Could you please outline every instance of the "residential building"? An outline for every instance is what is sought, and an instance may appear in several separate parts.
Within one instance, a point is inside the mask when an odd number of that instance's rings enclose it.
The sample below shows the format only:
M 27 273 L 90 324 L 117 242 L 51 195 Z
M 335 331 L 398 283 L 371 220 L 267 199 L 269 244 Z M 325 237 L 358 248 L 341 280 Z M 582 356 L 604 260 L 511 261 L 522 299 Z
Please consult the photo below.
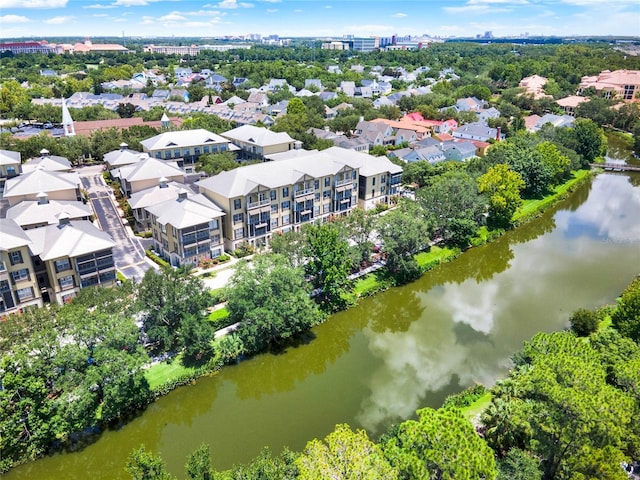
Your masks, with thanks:
M 466 98 L 461 98 L 456 101 L 455 110 L 462 112 L 478 112 L 484 108 L 484 101 L 481 100 L 475 97 L 470 97 Z
M 194 172 L 195 163 L 202 154 L 219 153 L 227 151 L 234 151 L 239 150 L 229 140 L 221 136 L 203 129 L 195 129 L 193 130 L 186 130 L 165 132 L 145 140 L 141 142 L 144 152 L 157 159 L 170 160 L 176 161 L 179 167 L 183 169 L 186 173 L 190 173 Z
M 157 185 L 132 193 L 128 200 L 130 206 L 137 225 L 136 226 L 139 231 L 149 231 L 151 228 L 151 222 L 149 213 L 145 208 L 151 207 L 169 200 L 177 198 L 179 192 L 187 188 L 185 184 L 178 182 L 170 181 L 165 177 L 160 177 L 158 181 Z
M 58 223 L 58 219 L 61 214 L 67 215 L 70 220 L 89 220 L 93 217 L 93 212 L 90 206 L 80 201 L 60 200 L 62 201 L 52 200 L 50 201 L 46 193 L 40 193 L 37 201 L 24 201 L 7 209 L 6 214 L 6 218 L 12 219 L 24 230 L 50 225 L 54 225 Z
M 267 155 L 291 150 L 300 147 L 302 143 L 290 137 L 288 133 L 284 132 L 273 132 L 265 128 L 258 127 L 251 125 L 244 125 L 222 133 L 221 136 L 231 141 L 235 145 L 240 148 L 239 159 L 255 159 L 264 160 Z
M 92 286 L 114 286 L 116 279 L 116 269 L 112 250 L 115 244 L 109 235 L 96 227 L 89 221 L 71 221 L 65 214 L 59 216 L 59 223 L 25 231 L 29 238 L 31 254 L 34 258 L 34 267 L 39 289 L 45 302 L 66 303 L 76 296 L 80 289 Z
M 36 202 L 40 193 L 47 193 L 50 200 L 64 200 L 81 201 L 82 199 L 80 187 L 81 183 L 77 172 L 64 172 L 48 171 L 41 166 L 34 170 L 6 180 L 3 193 L 3 198 L 7 199 L 11 207 L 23 201 L 31 200 Z
M 492 128 L 480 122 L 476 122 L 472 123 L 466 124 L 452 130 L 452 136 L 455 138 L 471 140 L 477 140 L 486 141 L 490 139 L 498 140 L 503 140 L 505 136 L 501 133 L 500 128 Z
M 0 191 L 3 191 L 6 180 L 14 177 L 18 175 L 22 172 L 21 165 L 21 153 L 7 150 L 0 150 Z
M 66 157 L 50 155 L 49 151 L 45 149 L 41 149 L 39 157 L 29 158 L 22 166 L 23 173 L 27 173 L 40 168 L 50 171 L 65 172 L 71 171 L 72 167 L 71 163 Z
M 358 205 L 369 208 L 377 202 L 388 201 L 400 180 L 399 168 L 384 157 L 377 157 L 337 147 L 332 147 L 322 151 L 293 150 L 269 156 L 275 161 L 244 166 L 197 182 L 200 192 L 220 206 L 226 213 L 223 236 L 226 250 L 234 250 L 245 242 L 255 245 L 266 245 L 274 233 L 298 229 L 306 223 L 328 220 L 333 215 L 345 214 Z M 365 171 L 370 178 L 360 179 L 360 169 Z M 367 188 L 367 192 L 359 192 L 359 184 Z
M 617 70 L 613 71 L 605 70 L 596 76 L 586 76 L 582 77 L 578 92 L 579 96 L 586 88 L 593 88 L 600 93 L 606 98 L 618 99 L 627 102 L 640 101 L 640 70 Z
M 179 168 L 177 162 L 169 162 L 150 157 L 133 164 L 123 166 L 117 169 L 111 170 L 112 177 L 117 178 L 120 182 L 122 193 L 128 197 L 135 193 L 158 185 L 160 179 L 163 178 L 169 181 L 176 181 L 184 184 L 184 171 Z
M 467 141 L 461 141 L 457 142 L 448 142 L 443 145 L 443 150 L 446 160 L 453 161 L 463 161 L 471 158 L 476 156 L 476 147 L 473 142 Z
M 550 95 L 545 94 L 544 89 L 548 81 L 547 77 L 543 77 L 536 74 L 522 79 L 518 86 L 525 89 L 525 93 L 531 95 L 536 99 L 546 98 L 551 98 Z
M 159 255 L 169 261 L 172 266 L 179 267 L 191 265 L 197 265 L 199 260 L 218 257 L 224 253 L 222 230 L 222 219 L 224 212 L 210 200 L 200 194 L 190 193 L 183 188 L 173 199 L 145 208 L 150 217 L 154 248 Z
M 150 158 L 148 154 L 129 149 L 127 144 L 123 142 L 120 145 L 120 149 L 109 152 L 103 155 L 103 159 L 107 168 L 109 170 L 127 165 L 131 165 L 147 158 Z
M 20 54 L 27 53 L 25 54 L 39 53 L 47 55 L 51 53 L 55 54 L 59 54 L 63 52 L 62 49 L 54 44 L 49 44 L 45 41 L 40 42 L 32 41 L 26 42 L 12 42 L 0 43 L 0 52 L 11 52 L 14 54 Z
M 378 38 L 374 37 L 365 37 L 363 38 L 353 38 L 350 42 L 352 50 L 363 52 L 371 52 L 377 49 L 379 45 L 378 42 Z
M 30 238 L 20 227 L 17 223 L 10 219 L 0 218 L 0 321 L 5 314 L 15 312 L 22 308 L 29 306 L 42 306 L 42 298 L 37 284 L 35 271 L 29 249 L 31 242 Z
M 574 95 L 557 100 L 556 103 L 561 107 L 562 107 L 566 114 L 569 115 L 574 116 L 575 110 L 581 103 L 587 102 L 591 99 L 589 97 L 579 96 Z
M 540 130 L 544 125 L 548 123 L 558 128 L 563 127 L 572 127 L 575 121 L 574 117 L 569 115 L 565 115 L 545 114 L 536 121 L 535 125 L 532 129 L 533 132 Z

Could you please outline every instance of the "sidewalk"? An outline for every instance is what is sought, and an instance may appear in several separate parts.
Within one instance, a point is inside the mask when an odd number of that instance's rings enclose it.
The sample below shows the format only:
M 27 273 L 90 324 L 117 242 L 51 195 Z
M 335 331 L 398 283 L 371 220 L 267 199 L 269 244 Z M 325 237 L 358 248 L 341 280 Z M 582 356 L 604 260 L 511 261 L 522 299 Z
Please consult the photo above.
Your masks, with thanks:
M 231 259 L 228 261 L 208 269 L 199 269 L 193 274 L 196 276 L 201 276 L 209 272 L 213 272 L 216 274 L 211 277 L 202 277 L 203 282 L 207 288 L 213 290 L 225 287 L 228 283 L 235 271 L 235 265 L 240 261 L 247 259 L 251 259 L 252 256 L 245 257 L 241 259 L 231 256 Z

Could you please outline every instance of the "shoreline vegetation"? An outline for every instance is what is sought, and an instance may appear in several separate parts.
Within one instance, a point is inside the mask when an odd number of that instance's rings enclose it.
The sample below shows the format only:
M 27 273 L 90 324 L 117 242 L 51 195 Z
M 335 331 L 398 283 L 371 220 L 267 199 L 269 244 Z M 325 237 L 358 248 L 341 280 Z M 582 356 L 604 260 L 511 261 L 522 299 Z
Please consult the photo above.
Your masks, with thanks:
M 197 368 L 184 366 L 181 361 L 181 356 L 177 355 L 166 361 L 158 362 L 146 370 L 145 375 L 156 398 L 166 394 L 178 387 L 192 383 L 204 375 L 215 375 L 223 365 L 221 364 Z M 564 199 L 597 173 L 592 170 L 578 170 L 571 173 L 573 177 L 566 182 L 553 188 L 552 192 L 540 199 L 524 200 L 522 206 L 514 215 L 514 229 L 534 219 Z M 367 274 L 356 280 L 353 290 L 348 299 L 347 305 L 352 305 L 360 298 L 368 297 L 393 287 L 381 269 Z M 434 245 L 427 251 L 417 253 L 415 257 L 423 275 L 437 266 L 452 261 L 465 252 L 459 248 L 445 247 Z M 483 245 L 497 238 L 506 232 L 504 229 L 490 230 L 482 226 L 472 240 L 470 248 Z M 223 307 L 212 312 L 209 316 L 209 320 L 217 322 L 226 327 L 224 320 L 228 315 L 227 308 Z

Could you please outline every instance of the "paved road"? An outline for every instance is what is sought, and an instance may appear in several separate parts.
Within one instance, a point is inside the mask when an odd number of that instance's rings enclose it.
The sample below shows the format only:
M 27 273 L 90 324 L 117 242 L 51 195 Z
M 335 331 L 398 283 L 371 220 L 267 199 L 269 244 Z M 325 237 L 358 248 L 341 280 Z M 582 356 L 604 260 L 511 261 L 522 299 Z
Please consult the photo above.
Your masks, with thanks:
M 116 244 L 113 250 L 114 258 L 117 268 L 125 277 L 140 281 L 147 270 L 153 266 L 146 258 L 144 249 L 138 239 L 130 233 L 130 229 L 126 228 L 118 211 L 117 205 L 112 190 L 106 185 L 102 176 L 102 167 L 85 167 L 78 170 L 83 187 L 88 193 L 89 198 L 101 229 L 110 235 Z

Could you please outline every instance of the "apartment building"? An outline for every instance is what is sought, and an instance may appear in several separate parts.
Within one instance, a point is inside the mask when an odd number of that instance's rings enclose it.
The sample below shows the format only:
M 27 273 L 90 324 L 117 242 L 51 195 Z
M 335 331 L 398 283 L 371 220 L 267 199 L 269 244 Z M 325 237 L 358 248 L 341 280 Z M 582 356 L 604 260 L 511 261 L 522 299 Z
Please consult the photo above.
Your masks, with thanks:
M 37 288 L 36 275 L 29 248 L 31 241 L 29 236 L 11 219 L 0 218 L 0 317 L 6 314 L 15 312 L 22 308 L 30 306 L 42 306 L 42 299 L 39 288 Z
M 222 219 L 224 212 L 211 201 L 200 194 L 190 193 L 183 188 L 173 199 L 144 208 L 149 214 L 153 239 L 154 249 L 160 256 L 170 262 L 171 266 L 180 267 L 190 265 L 197 265 L 199 260 L 218 257 L 224 253 L 222 230 Z
M 264 160 L 266 156 L 271 154 L 289 151 L 301 147 L 301 143 L 290 137 L 288 133 L 284 132 L 273 132 L 265 128 L 258 127 L 251 125 L 244 125 L 220 134 L 229 140 L 241 149 L 239 153 L 239 158 L 253 160 L 253 159 Z
M 23 201 L 37 201 L 40 193 L 47 193 L 50 200 L 67 200 L 82 201 L 80 185 L 81 183 L 77 172 L 59 172 L 47 170 L 41 165 L 34 170 L 6 180 L 3 192 L 3 198 L 7 199 L 11 207 Z
M 122 192 L 128 197 L 135 193 L 158 185 L 159 181 L 163 178 L 169 181 L 175 181 L 183 183 L 185 174 L 178 166 L 176 162 L 172 161 L 168 162 L 149 157 L 136 163 L 123 166 L 113 170 L 110 173 L 113 178 L 117 178 L 120 182 Z
M 113 286 L 116 280 L 116 269 L 112 250 L 115 244 L 108 234 L 100 230 L 90 222 L 85 220 L 72 222 L 67 215 L 61 214 L 57 225 L 50 225 L 25 231 L 30 241 L 30 247 L 38 287 L 45 302 L 66 303 L 76 296 L 80 289 L 92 286 Z
M 21 173 L 21 154 L 17 152 L 5 150 L 0 150 L 0 191 L 3 191 L 5 182 L 8 178 L 13 178 Z
M 229 151 L 236 151 L 239 149 L 227 139 L 221 136 L 203 129 L 196 129 L 192 130 L 188 130 L 165 132 L 140 142 L 144 151 L 154 158 L 159 159 L 176 161 L 179 167 L 187 173 L 193 173 L 195 164 L 200 156 L 203 154 L 219 153 Z
M 89 205 L 79 201 L 67 200 L 58 201 L 49 199 L 47 193 L 41 192 L 38 196 L 38 201 L 23 201 L 6 210 L 6 218 L 12 219 L 24 230 L 50 225 L 54 225 L 58 223 L 58 219 L 61 214 L 65 214 L 72 220 L 90 220 L 93 215 L 93 211 Z
M 399 182 L 401 169 L 384 157 L 377 158 L 370 155 L 336 147 L 321 151 L 295 150 L 269 156 L 274 161 L 237 168 L 197 182 L 200 192 L 220 206 L 226 213 L 223 231 L 225 250 L 234 250 L 245 242 L 258 246 L 267 245 L 272 234 L 300 228 L 305 223 L 327 221 L 331 216 L 345 214 L 359 205 L 365 208 L 372 208 L 378 201 L 387 202 Z M 361 184 L 368 189 L 367 193 L 358 191 Z M 360 170 L 366 178 L 360 178 Z
M 596 76 L 584 76 L 581 80 L 578 91 L 578 95 L 582 94 L 585 89 L 592 88 L 601 94 L 606 98 L 620 99 L 626 102 L 638 101 L 640 98 L 640 70 L 617 70 L 613 71 L 605 70 Z

